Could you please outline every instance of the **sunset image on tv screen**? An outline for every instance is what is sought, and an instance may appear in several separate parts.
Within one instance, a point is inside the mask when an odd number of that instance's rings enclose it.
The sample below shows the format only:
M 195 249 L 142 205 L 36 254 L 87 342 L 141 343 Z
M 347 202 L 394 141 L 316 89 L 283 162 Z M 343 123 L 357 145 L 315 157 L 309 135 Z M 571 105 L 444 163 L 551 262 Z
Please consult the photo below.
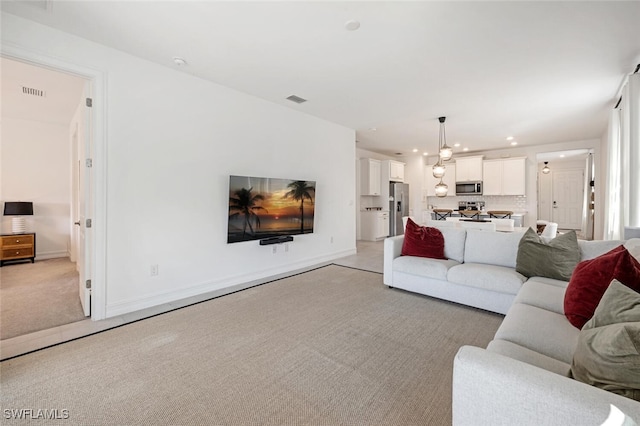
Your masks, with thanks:
M 315 181 L 293 180 L 240 176 L 230 176 L 229 191 L 228 243 L 232 243 L 288 235 L 313 233 L 315 206 Z

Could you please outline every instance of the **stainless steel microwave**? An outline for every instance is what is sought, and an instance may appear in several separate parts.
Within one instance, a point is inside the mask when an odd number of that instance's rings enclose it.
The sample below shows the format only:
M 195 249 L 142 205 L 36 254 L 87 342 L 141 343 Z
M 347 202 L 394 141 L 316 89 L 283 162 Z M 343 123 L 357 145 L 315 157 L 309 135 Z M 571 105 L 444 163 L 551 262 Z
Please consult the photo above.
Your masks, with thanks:
M 483 186 L 482 182 L 477 181 L 475 182 L 456 182 L 456 196 L 467 195 L 482 195 Z

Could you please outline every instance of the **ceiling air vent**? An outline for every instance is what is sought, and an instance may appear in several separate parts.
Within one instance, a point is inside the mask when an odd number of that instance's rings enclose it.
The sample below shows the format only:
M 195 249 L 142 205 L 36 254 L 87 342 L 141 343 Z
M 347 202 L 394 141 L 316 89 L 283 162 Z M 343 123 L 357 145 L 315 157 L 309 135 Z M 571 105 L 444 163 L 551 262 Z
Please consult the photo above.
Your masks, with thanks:
M 26 95 L 30 95 L 40 97 L 46 97 L 46 92 L 43 90 L 28 87 L 22 86 L 22 93 Z
M 302 98 L 295 95 L 291 95 L 286 98 L 286 99 L 299 104 L 306 102 L 307 100 Z

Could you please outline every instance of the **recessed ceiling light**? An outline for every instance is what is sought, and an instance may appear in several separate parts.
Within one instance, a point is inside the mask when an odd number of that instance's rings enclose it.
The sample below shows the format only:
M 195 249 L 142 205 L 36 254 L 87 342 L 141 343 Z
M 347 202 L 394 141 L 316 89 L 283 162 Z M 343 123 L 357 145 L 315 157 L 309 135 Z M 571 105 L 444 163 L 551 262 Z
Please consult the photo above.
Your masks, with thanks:
M 460 143 L 456 143 L 455 142 L 454 147 L 459 147 L 462 145 Z
M 506 138 L 507 141 L 511 141 L 515 138 L 512 136 L 510 136 Z
M 516 146 L 518 143 L 517 141 L 513 141 L 509 144 L 512 146 Z
M 560 158 L 564 158 L 565 156 L 566 155 L 562 154 L 561 153 Z
M 416 149 L 415 147 L 412 151 L 412 152 L 417 153 L 418 151 L 417 147 Z
M 354 31 L 359 29 L 360 27 L 360 22 L 356 20 L 349 20 L 344 24 L 344 28 L 349 31 Z
M 466 147 L 462 149 L 464 150 L 462 151 L 466 151 L 465 152 L 469 150 L 470 149 Z
M 374 132 L 378 130 L 377 129 L 376 127 L 373 127 L 369 129 L 369 130 Z
M 173 57 L 173 61 L 175 65 L 182 66 L 187 65 L 187 64 L 186 60 L 180 57 Z
M 423 156 L 428 156 L 428 152 L 423 152 Z

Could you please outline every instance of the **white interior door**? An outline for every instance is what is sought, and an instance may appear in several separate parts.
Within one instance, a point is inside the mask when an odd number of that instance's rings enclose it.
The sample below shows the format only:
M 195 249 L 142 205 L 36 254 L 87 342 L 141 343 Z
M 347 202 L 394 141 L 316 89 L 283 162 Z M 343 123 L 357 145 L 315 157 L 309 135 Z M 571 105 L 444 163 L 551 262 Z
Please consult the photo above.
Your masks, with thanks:
M 557 222 L 560 229 L 571 229 L 580 230 L 582 226 L 582 220 L 584 189 L 584 170 L 566 170 L 553 172 L 552 197 L 553 195 L 552 208 L 553 222 Z
M 76 219 L 74 223 L 77 232 L 74 232 L 76 243 L 76 263 L 79 274 L 79 295 L 85 316 L 91 316 L 91 289 L 89 284 L 91 277 L 91 246 L 91 228 L 87 226 L 87 219 L 91 218 L 92 195 L 91 188 L 91 175 L 92 167 L 87 166 L 87 159 L 91 158 L 91 108 L 87 107 L 85 101 L 86 96 L 82 99 L 84 111 L 82 122 L 78 123 L 78 133 L 76 171 L 77 184 L 76 189 Z M 89 93 L 90 86 L 88 81 L 85 87 L 85 93 Z

